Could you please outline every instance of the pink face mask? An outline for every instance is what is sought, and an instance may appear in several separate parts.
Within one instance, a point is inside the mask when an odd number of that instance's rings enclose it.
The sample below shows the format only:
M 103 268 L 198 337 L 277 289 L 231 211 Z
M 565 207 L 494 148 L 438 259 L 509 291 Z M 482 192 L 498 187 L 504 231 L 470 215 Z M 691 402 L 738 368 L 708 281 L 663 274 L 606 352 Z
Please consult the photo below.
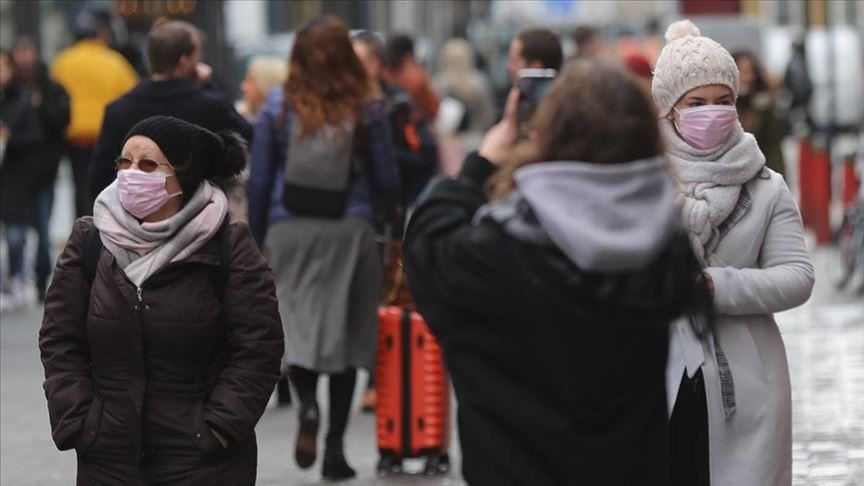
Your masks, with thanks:
M 683 139 L 696 148 L 706 150 L 717 146 L 728 138 L 738 119 L 737 109 L 733 106 L 717 105 L 708 105 L 680 110 L 674 109 L 679 114 L 676 127 Z
M 118 194 L 120 202 L 124 209 L 138 219 L 142 219 L 154 213 L 172 198 L 181 195 L 182 193 L 169 194 L 166 189 L 165 184 L 167 177 L 174 176 L 156 172 L 150 173 L 132 169 L 118 171 Z

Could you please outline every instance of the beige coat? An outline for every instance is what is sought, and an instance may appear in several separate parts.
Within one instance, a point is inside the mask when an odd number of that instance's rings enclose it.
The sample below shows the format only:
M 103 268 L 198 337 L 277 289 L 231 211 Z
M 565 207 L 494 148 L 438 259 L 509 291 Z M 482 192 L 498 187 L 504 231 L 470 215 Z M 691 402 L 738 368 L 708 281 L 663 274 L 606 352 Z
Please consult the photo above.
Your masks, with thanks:
M 809 298 L 814 282 L 814 271 L 805 242 L 800 214 L 793 198 L 782 177 L 768 168 L 744 186 L 752 197 L 751 205 L 744 215 L 720 242 L 714 258 L 727 264 L 706 269 L 714 281 L 716 309 L 719 315 L 715 334 L 728 359 L 734 380 L 736 411 L 729 421 L 725 419 L 713 343 L 701 343 L 685 323 L 676 323 L 670 336 L 670 356 L 667 375 L 671 411 L 684 368 L 692 375 L 701 364 L 705 380 L 709 420 L 711 485 L 716 486 L 790 486 L 792 457 L 791 406 L 790 379 L 784 344 L 772 314 L 801 305 Z

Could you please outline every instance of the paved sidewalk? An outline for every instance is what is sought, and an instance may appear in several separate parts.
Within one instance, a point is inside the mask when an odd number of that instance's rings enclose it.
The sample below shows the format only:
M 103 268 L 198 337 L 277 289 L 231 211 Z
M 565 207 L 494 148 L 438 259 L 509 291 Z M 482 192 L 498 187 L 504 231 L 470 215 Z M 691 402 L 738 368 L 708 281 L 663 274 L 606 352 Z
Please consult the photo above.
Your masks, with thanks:
M 797 309 L 776 315 L 786 345 L 791 376 L 793 407 L 793 486 L 864 486 L 864 297 L 857 296 L 852 291 L 838 292 L 833 288 L 837 258 L 833 252 L 821 251 L 814 256 L 817 269 L 817 287 L 810 302 Z
M 830 252 L 821 251 L 816 254 L 819 284 L 811 302 L 800 308 L 777 316 L 787 347 L 792 379 L 794 434 L 794 486 L 864 486 L 864 324 L 864 300 L 850 293 L 837 293 L 830 287 L 833 258 Z M 32 308 L 0 315 L 0 468 L 0 486 L 67 486 L 73 483 L 75 464 L 74 453 L 58 453 L 51 442 L 44 396 L 41 389 L 42 373 L 36 342 L 42 310 Z M 307 472 L 300 472 L 293 463 L 292 450 L 296 425 L 296 409 L 270 407 L 259 425 L 259 486 L 293 486 L 320 484 L 320 463 Z M 460 486 L 458 444 L 453 444 L 454 471 L 447 477 L 431 479 L 408 475 L 395 479 L 377 479 L 374 473 L 377 456 L 374 446 L 374 421 L 371 416 L 357 412 L 352 418 L 346 443 L 348 459 L 359 472 L 358 479 L 343 484 L 358 486 L 382 485 Z M 319 390 L 326 389 L 322 381 Z

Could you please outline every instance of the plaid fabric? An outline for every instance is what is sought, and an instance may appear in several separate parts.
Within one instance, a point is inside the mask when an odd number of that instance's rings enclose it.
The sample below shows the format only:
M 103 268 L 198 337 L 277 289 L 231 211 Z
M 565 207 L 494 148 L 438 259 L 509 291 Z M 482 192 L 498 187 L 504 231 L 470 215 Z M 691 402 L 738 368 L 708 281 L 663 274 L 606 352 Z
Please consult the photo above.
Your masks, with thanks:
M 720 378 L 721 392 L 721 397 L 723 405 L 725 418 L 728 422 L 734 416 L 736 409 L 736 402 L 733 376 L 726 356 L 715 336 L 714 339 L 714 352 L 718 368 L 718 373 Z
M 731 370 L 727 357 L 715 335 L 712 331 L 713 325 L 711 317 L 704 315 L 690 315 L 690 321 L 694 331 L 704 344 L 710 337 L 719 377 L 721 389 L 721 399 L 723 404 L 725 419 L 730 420 L 734 416 L 736 409 L 736 402 L 733 376 Z

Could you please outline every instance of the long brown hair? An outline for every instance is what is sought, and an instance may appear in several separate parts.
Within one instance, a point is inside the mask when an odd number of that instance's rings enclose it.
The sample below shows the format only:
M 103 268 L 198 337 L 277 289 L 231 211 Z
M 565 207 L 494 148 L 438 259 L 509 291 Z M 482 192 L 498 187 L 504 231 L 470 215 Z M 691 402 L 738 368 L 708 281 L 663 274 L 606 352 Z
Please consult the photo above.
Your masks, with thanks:
M 586 59 L 573 61 L 567 65 L 544 96 L 532 120 L 535 136 L 529 144 L 514 151 L 515 156 L 491 182 L 490 188 L 493 198 L 500 198 L 514 187 L 513 175 L 521 166 L 544 161 L 576 161 L 608 164 L 623 163 L 661 155 L 664 150 L 654 105 L 637 83 L 633 76 L 622 68 L 607 62 Z
M 283 104 L 283 120 L 289 109 L 293 111 L 303 127 L 302 135 L 312 135 L 325 125 L 339 125 L 346 121 L 357 121 L 368 94 L 367 74 L 352 45 L 346 24 L 333 16 L 325 16 L 308 23 L 297 33 L 290 58 L 290 73 L 285 85 L 285 94 Z

